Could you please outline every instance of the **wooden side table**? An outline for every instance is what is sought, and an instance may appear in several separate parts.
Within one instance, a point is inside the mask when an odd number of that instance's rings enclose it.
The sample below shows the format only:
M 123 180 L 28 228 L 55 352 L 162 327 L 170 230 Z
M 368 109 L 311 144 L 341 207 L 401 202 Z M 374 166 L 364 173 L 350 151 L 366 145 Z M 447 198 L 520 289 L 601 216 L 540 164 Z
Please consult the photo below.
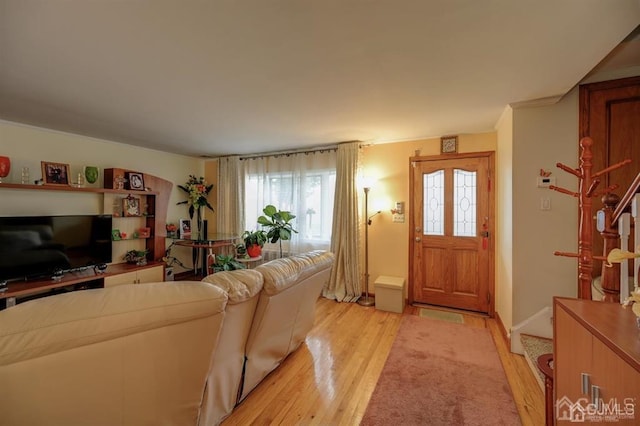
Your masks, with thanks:
M 179 239 L 174 241 L 175 245 L 190 247 L 196 251 L 194 258 L 194 274 L 205 276 L 209 273 L 209 262 L 212 256 L 215 264 L 215 253 L 214 249 L 225 247 L 232 246 L 237 236 L 233 236 L 222 234 L 209 234 L 206 239 Z M 198 266 L 198 260 L 202 258 L 202 264 Z

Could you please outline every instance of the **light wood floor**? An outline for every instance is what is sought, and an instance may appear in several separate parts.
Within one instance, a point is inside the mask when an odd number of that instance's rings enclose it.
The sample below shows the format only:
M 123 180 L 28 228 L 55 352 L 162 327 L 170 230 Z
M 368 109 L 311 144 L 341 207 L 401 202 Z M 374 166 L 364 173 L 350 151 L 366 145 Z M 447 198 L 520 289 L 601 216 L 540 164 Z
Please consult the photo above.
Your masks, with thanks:
M 223 426 L 244 425 L 359 425 L 397 332 L 402 315 L 380 311 L 372 307 L 363 307 L 354 303 L 340 303 L 320 298 L 317 304 L 316 323 L 303 345 L 292 354 L 245 399 L 224 422 Z M 544 396 L 524 357 L 510 352 L 495 320 L 474 315 L 465 315 L 465 323 L 475 327 L 488 328 L 493 337 L 508 378 L 523 425 L 544 426 Z M 418 315 L 418 309 L 408 306 L 403 315 Z

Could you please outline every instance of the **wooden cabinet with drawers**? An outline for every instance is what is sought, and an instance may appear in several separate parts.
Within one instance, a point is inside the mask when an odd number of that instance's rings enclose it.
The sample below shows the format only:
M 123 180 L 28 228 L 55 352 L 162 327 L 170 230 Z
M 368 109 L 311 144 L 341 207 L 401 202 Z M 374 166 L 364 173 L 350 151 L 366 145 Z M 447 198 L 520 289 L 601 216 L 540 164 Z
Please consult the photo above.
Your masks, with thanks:
M 636 324 L 636 318 L 631 309 L 625 308 L 618 304 L 578 299 L 555 298 L 554 303 L 554 369 L 555 413 L 556 425 L 573 424 L 577 422 L 610 422 L 615 421 L 619 424 L 640 424 L 640 331 Z
M 151 267 L 138 269 L 128 272 L 107 276 L 104 279 L 104 288 L 126 284 L 136 284 L 154 282 L 160 282 L 164 281 L 164 265 L 157 265 Z

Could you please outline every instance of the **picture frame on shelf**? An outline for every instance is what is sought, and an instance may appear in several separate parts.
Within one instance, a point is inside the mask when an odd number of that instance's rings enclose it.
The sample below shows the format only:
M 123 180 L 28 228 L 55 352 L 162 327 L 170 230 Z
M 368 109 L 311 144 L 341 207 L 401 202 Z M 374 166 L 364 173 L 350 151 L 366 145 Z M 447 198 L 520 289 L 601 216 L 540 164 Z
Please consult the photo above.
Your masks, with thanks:
M 144 177 L 142 173 L 134 172 L 125 172 L 125 189 L 145 191 L 144 181 Z
M 190 238 L 191 236 L 191 220 L 189 219 L 180 219 L 179 226 L 179 237 L 182 238 Z
M 129 195 L 128 197 L 123 198 L 123 213 L 125 217 L 134 217 L 141 216 L 140 203 L 140 198 Z
M 55 185 L 68 186 L 70 185 L 69 170 L 69 164 L 41 161 L 42 174 L 42 178 L 45 185 Z
M 119 229 L 112 229 L 111 233 L 112 235 L 112 239 L 113 241 L 117 241 L 121 240 L 120 232 Z

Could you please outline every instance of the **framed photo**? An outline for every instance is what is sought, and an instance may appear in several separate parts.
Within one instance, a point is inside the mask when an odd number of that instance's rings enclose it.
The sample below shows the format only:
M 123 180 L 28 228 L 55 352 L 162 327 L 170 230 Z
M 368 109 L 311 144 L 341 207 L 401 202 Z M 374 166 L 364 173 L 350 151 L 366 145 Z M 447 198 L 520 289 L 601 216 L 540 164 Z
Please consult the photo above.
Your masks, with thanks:
M 143 191 L 145 190 L 143 174 L 136 172 L 125 172 L 125 189 L 135 190 L 139 190 Z
M 445 136 L 441 138 L 441 153 L 445 154 L 452 153 L 457 153 L 458 147 L 458 136 Z
M 125 217 L 130 217 L 141 216 L 140 205 L 140 198 L 131 196 L 127 196 L 129 197 L 123 198 L 123 212 Z
M 191 220 L 189 219 L 180 219 L 179 233 L 179 237 L 182 238 L 190 238 L 191 236 Z
M 113 241 L 117 241 L 121 240 L 121 237 L 119 229 L 113 229 L 111 232 Z
M 69 172 L 69 165 L 67 164 L 41 161 L 42 173 L 42 178 L 45 185 L 70 185 Z

